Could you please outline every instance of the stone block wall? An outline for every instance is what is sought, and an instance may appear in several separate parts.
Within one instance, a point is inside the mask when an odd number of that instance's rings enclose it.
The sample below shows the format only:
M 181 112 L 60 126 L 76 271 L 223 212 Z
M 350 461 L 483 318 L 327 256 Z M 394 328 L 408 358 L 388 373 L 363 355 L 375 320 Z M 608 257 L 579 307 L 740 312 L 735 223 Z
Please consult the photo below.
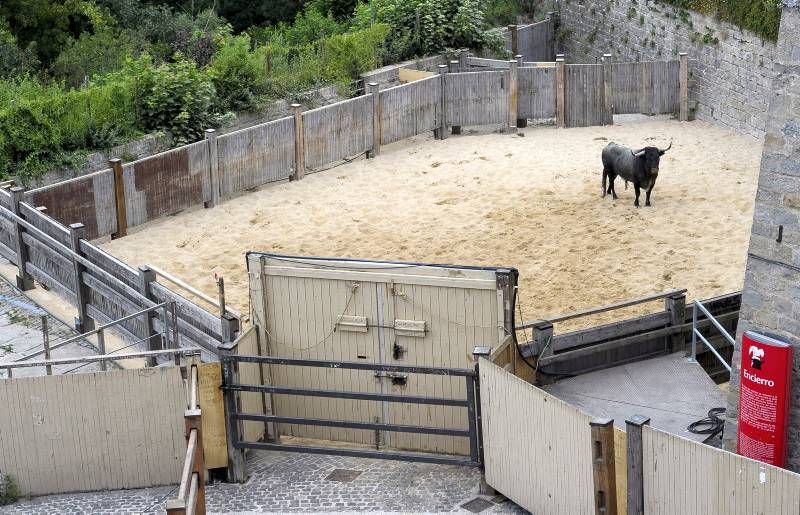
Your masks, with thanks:
M 795 347 L 794 354 L 789 442 L 789 468 L 800 472 L 800 10 L 797 0 L 783 0 L 784 5 L 778 44 L 775 56 L 775 77 L 770 95 L 764 148 L 755 207 L 752 233 L 749 248 L 741 312 L 733 363 L 725 432 L 725 446 L 731 450 L 735 450 L 739 397 L 739 368 L 741 356 L 741 336 L 744 331 L 751 329 L 772 333 L 789 342 Z M 778 233 L 782 225 L 782 237 Z
M 690 60 L 690 107 L 694 106 L 694 117 L 758 138 L 764 138 L 766 123 L 766 115 L 771 84 L 775 74 L 773 70 L 774 43 L 765 41 L 752 33 L 699 14 L 675 8 L 667 4 L 644 0 L 560 0 L 562 30 L 557 36 L 566 54 L 566 62 L 594 62 L 605 53 L 611 53 L 614 60 L 621 61 L 677 59 L 679 52 L 688 52 Z

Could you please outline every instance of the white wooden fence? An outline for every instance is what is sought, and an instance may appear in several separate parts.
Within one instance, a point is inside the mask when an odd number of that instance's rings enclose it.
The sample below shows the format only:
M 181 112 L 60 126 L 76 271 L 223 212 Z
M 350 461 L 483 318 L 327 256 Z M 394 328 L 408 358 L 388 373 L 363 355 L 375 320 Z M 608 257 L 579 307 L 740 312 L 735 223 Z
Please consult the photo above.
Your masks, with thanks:
M 138 488 L 172 484 L 180 474 L 184 456 L 183 413 L 186 406 L 185 391 L 179 367 L 168 367 L 7 379 L 0 380 L 0 397 L 3 407 L 0 423 L 0 470 L 16 478 L 22 495 L 38 495 L 80 491 Z

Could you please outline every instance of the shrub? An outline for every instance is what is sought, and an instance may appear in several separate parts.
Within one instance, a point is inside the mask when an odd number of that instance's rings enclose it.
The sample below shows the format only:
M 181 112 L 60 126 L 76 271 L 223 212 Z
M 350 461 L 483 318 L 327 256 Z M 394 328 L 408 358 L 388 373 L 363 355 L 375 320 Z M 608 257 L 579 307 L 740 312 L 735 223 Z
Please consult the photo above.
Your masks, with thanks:
M 0 506 L 8 505 L 16 502 L 19 496 L 19 490 L 15 478 L 9 474 L 0 471 Z
M 125 62 L 126 57 L 138 55 L 145 49 L 143 43 L 134 35 L 126 31 L 115 33 L 105 30 L 94 34 L 84 33 L 76 40 L 71 40 L 66 47 L 56 59 L 51 67 L 51 73 L 58 79 L 64 80 L 69 86 L 77 87 L 84 83 L 87 78 L 121 69 Z
M 689 9 L 727 21 L 755 33 L 765 39 L 775 41 L 777 40 L 780 22 L 781 10 L 778 2 L 774 0 L 664 0 L 668 3 L 680 8 Z
M 240 111 L 253 109 L 257 104 L 258 97 L 265 92 L 264 82 L 265 78 L 265 51 L 257 52 L 250 52 L 251 41 L 249 36 L 245 34 L 229 39 L 215 54 L 209 66 L 209 75 L 218 93 L 219 105 L 225 111 Z

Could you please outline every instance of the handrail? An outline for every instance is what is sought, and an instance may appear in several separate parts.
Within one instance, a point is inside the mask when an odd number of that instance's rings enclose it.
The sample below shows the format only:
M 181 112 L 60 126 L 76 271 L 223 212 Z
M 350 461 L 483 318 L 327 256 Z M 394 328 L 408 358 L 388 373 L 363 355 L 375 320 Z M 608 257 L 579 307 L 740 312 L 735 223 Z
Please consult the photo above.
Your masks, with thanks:
M 661 293 L 648 295 L 626 301 L 611 304 L 599 307 L 586 309 L 566 314 L 550 317 L 543 319 L 525 322 L 515 327 L 516 330 L 526 329 L 538 326 L 544 322 L 553 323 L 561 322 L 574 319 L 632 306 L 649 302 L 686 293 L 687 289 L 674 289 Z
M 94 356 L 85 356 L 74 358 L 60 358 L 45 360 L 35 361 L 0 363 L 0 370 L 9 370 L 17 368 L 40 367 L 79 363 L 88 363 L 153 357 L 181 355 L 185 356 L 200 355 L 200 349 L 192 348 L 194 349 L 169 349 L 120 354 L 115 354 L 111 353 Z
M 690 362 L 696 362 L 697 346 L 698 337 L 702 342 L 712 353 L 730 374 L 732 368 L 719 353 L 714 347 L 702 334 L 698 328 L 698 311 L 699 309 L 718 330 L 728 342 L 735 346 L 735 340 L 728 332 L 702 304 L 699 300 L 693 300 L 693 306 L 692 329 L 691 354 Z
M 237 318 L 242 319 L 242 314 L 236 310 L 229 307 L 227 305 L 221 306 L 218 301 L 182 280 L 152 265 L 147 265 L 156 275 L 161 277 L 167 281 L 183 289 L 221 311 L 224 311 L 223 315 L 227 313 Z

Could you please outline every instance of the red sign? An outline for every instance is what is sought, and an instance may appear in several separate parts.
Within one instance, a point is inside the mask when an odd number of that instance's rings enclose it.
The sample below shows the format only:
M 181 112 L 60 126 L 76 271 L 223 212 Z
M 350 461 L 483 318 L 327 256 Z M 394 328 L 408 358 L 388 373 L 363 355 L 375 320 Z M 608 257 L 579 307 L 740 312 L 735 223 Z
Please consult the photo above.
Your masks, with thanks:
M 787 449 L 787 428 L 790 397 L 790 387 L 792 356 L 792 347 L 788 344 L 771 337 L 749 331 L 743 335 L 742 342 L 740 382 L 739 427 L 737 446 L 737 454 L 780 467 L 785 465 Z

